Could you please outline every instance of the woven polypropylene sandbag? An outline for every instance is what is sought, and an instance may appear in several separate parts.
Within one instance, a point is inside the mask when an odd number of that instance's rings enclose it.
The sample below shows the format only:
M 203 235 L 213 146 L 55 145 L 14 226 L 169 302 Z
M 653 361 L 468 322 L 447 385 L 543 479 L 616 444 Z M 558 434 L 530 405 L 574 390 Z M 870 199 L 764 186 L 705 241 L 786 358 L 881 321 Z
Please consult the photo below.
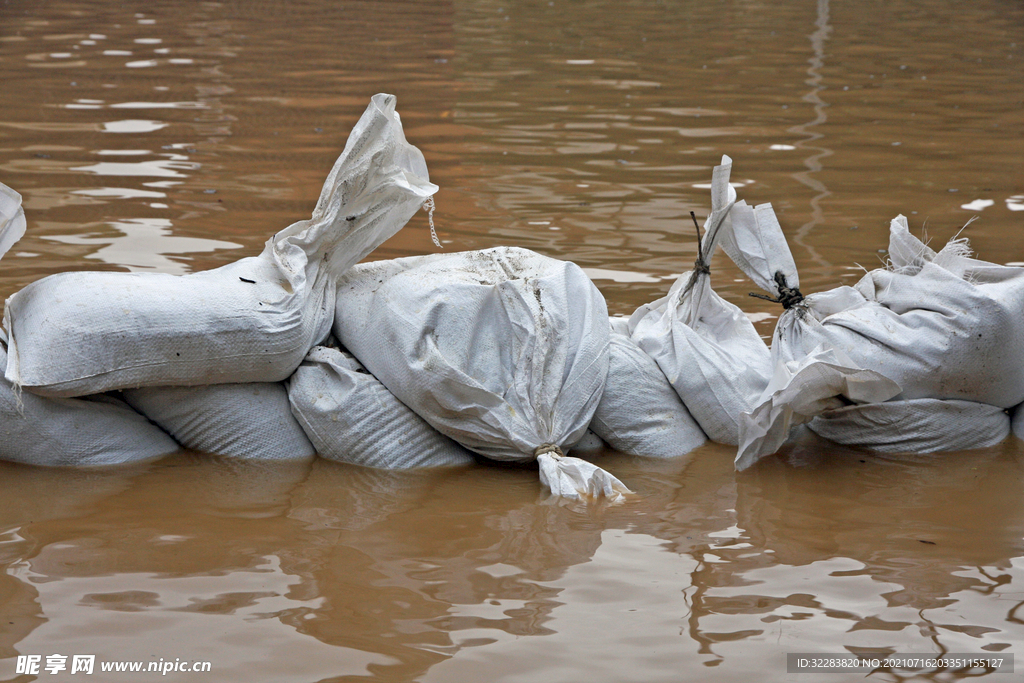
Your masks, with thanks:
M 732 164 L 728 157 L 723 157 L 722 164 L 715 167 L 712 178 L 712 210 L 707 220 L 696 269 L 679 277 L 665 297 L 640 307 L 631 316 L 628 325 L 631 337 L 656 362 L 692 416 L 711 440 L 735 446 L 739 441 L 739 415 L 752 408 L 771 377 L 771 362 L 769 349 L 743 311 L 717 294 L 711 287 L 709 266 L 718 244 L 732 228 L 732 211 L 740 205 L 729 183 Z
M 288 382 L 288 395 L 293 413 L 321 456 L 335 461 L 385 469 L 403 469 L 472 464 L 475 459 L 471 453 L 437 431 L 397 399 L 351 355 L 337 348 L 318 346 L 313 348 Z
M 1008 409 L 1024 401 L 1024 288 L 1024 268 L 1006 267 L 965 257 L 964 241 L 953 240 L 937 254 L 909 233 L 905 217 L 899 216 L 890 223 L 890 268 L 870 271 L 854 286 L 806 297 L 803 303 L 786 311 L 779 319 L 772 345 L 773 356 L 782 362 L 798 359 L 822 343 L 839 350 L 860 367 L 870 368 L 895 381 L 902 388 L 902 399 L 930 398 L 971 401 Z
M 140 386 L 190 386 L 222 383 L 282 381 L 290 375 L 311 347 L 326 337 L 333 321 L 336 277 L 401 228 L 437 188 L 429 182 L 422 154 L 406 142 L 393 95 L 376 95 L 357 124 L 326 181 L 311 219 L 295 223 L 269 239 L 262 254 L 210 271 L 181 276 L 153 273 L 60 273 L 34 282 L 8 299 L 3 321 L 11 340 L 7 379 L 36 393 L 52 396 L 72 396 Z
M 611 332 L 609 351 L 609 370 L 604 392 L 595 412 L 590 428 L 614 449 L 624 453 L 645 457 L 666 458 L 681 456 L 704 444 L 707 438 L 653 359 L 626 335 Z
M 577 498 L 598 495 L 618 499 L 627 488 L 601 469 L 562 455 L 583 437 L 602 394 L 608 370 L 609 322 L 604 298 L 581 269 L 573 263 L 551 259 L 524 249 L 502 247 L 480 251 L 426 256 L 356 266 L 339 283 L 334 334 L 392 393 L 440 432 L 490 459 L 522 462 L 538 460 L 541 478 L 558 497 Z
M 849 406 L 824 412 L 809 423 L 809 428 L 820 436 L 843 445 L 858 446 L 881 452 L 892 453 L 904 452 L 923 453 L 976 449 L 995 445 L 1007 438 L 1011 431 L 1010 418 L 1006 410 L 986 404 L 958 400 L 914 399 Z
M 124 399 L 134 408 L 168 432 L 183 446 L 191 450 L 238 458 L 258 460 L 298 460 L 312 458 L 315 454 L 314 448 L 291 412 L 285 385 L 279 382 L 267 383 L 224 384 L 196 387 L 151 387 L 123 391 Z

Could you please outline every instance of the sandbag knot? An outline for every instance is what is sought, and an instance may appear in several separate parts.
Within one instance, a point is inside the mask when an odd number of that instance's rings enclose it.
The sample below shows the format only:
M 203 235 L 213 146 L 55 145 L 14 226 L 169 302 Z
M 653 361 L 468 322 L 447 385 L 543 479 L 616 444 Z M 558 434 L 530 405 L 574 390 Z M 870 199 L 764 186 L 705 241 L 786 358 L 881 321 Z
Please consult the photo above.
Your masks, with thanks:
M 534 451 L 534 457 L 538 459 L 541 455 L 550 454 L 556 458 L 560 458 L 564 457 L 564 454 L 558 445 L 550 443 L 546 443 L 537 447 Z
M 801 303 L 804 299 L 804 297 L 798 288 L 790 288 L 787 283 L 786 277 L 781 271 L 777 271 L 773 278 L 777 286 L 779 293 L 778 298 L 758 293 L 750 293 L 749 296 L 781 304 L 787 310 Z

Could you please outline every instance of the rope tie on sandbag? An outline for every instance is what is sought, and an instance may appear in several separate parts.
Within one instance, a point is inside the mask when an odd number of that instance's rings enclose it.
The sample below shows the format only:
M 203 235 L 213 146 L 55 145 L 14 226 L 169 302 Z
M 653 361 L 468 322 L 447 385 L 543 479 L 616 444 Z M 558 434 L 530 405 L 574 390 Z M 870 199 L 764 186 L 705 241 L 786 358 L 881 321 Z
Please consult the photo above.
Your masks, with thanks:
M 735 202 L 731 202 L 716 222 L 706 230 L 702 240 L 700 228 L 694 212 L 690 210 L 690 215 L 695 227 L 697 236 L 697 258 L 694 263 L 694 267 L 686 286 L 680 294 L 680 298 L 686 295 L 694 286 L 701 276 L 710 276 L 710 249 L 706 249 L 707 245 L 712 243 L 709 237 L 713 239 L 718 229 L 730 211 Z
M 551 454 L 557 459 L 564 457 L 564 454 L 558 445 L 550 443 L 546 443 L 537 447 L 534 451 L 534 457 L 538 458 L 542 455 L 547 454 Z
M 781 271 L 777 271 L 774 276 L 774 280 L 777 286 L 779 293 L 778 297 L 774 297 L 758 293 L 749 293 L 749 296 L 780 304 L 787 310 L 801 303 L 804 299 L 804 297 L 798 288 L 793 288 L 789 287 L 785 276 Z

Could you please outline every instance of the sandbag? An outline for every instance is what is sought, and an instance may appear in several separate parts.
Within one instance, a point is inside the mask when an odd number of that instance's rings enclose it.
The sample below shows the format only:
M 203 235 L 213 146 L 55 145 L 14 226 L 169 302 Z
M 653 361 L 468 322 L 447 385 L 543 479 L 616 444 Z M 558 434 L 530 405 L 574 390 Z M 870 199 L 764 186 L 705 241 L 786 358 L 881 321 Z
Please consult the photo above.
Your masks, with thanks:
M 0 378 L 0 460 L 42 466 L 83 467 L 123 464 L 157 459 L 180 450 L 179 445 L 158 427 L 116 397 L 103 395 L 78 399 L 47 398 L 20 392 L 5 379 Z M 0 342 L 0 370 L 6 369 L 7 353 L 4 344 Z
M 747 204 L 736 201 L 736 194 L 729 184 L 732 163 L 729 157 L 723 155 L 722 164 L 714 169 L 712 180 L 712 210 L 704 226 L 705 234 L 699 246 L 697 263 L 693 271 L 682 275 L 671 287 L 667 296 L 637 309 L 627 323 L 631 338 L 655 361 L 702 430 L 714 441 L 735 446 L 739 440 L 738 415 L 751 409 L 771 378 L 772 369 L 769 349 L 742 310 L 722 298 L 711 289 L 709 263 L 719 243 L 732 229 L 732 213 Z
M 190 386 L 225 383 L 282 381 L 291 374 L 314 344 L 326 338 L 333 321 L 336 278 L 400 228 L 438 188 L 430 183 L 422 153 L 406 142 L 392 95 L 375 95 L 328 176 L 311 219 L 295 223 L 271 238 L 260 256 L 247 258 L 214 270 L 180 276 L 154 273 L 74 272 L 49 276 L 29 285 L 8 299 L 3 319 L 10 338 L 7 380 L 41 395 L 70 396 L 144 386 Z
M 194 387 L 149 387 L 122 391 L 124 398 L 131 406 L 169 433 L 184 447 L 194 451 L 243 459 L 262 460 L 300 460 L 314 458 L 315 450 L 291 412 L 285 385 L 280 382 L 254 382 L 239 384 L 224 384 Z
M 617 451 L 638 456 L 654 458 L 668 458 L 681 456 L 704 444 L 707 438 L 654 360 L 626 335 L 615 331 L 617 324 L 613 320 L 609 343 L 609 369 L 604 391 L 589 428 Z
M 890 225 L 889 267 L 869 271 L 856 285 L 806 297 L 802 303 L 781 314 L 772 343 L 779 360 L 799 359 L 817 345 L 826 344 L 841 351 L 860 367 L 873 369 L 900 384 L 903 399 L 930 398 L 971 401 L 1008 409 L 1024 401 L 1024 287 L 1024 268 L 1002 266 L 969 258 L 966 239 L 951 240 L 938 254 L 909 233 L 906 217 L 898 216 Z
M 1024 355 L 1024 324 L 1019 313 L 1024 307 L 1024 269 L 1001 266 L 970 258 L 966 240 L 954 239 L 937 254 L 909 233 L 906 218 L 899 215 L 890 225 L 889 267 L 869 272 L 855 285 L 803 297 L 798 290 L 786 288 L 787 278 L 778 271 L 772 279 L 761 273 L 758 278 L 780 283 L 776 298 L 786 309 L 778 320 L 772 346 L 772 360 L 778 373 L 783 368 L 804 364 L 810 355 L 829 350 L 842 357 L 841 367 L 832 365 L 833 373 L 858 377 L 859 398 L 841 392 L 845 384 L 834 375 L 806 381 L 798 388 L 776 382 L 771 396 L 767 390 L 756 409 L 744 417 L 736 467 L 747 466 L 777 449 L 785 439 L 787 428 L 814 418 L 819 412 L 835 408 L 826 398 L 840 395 L 856 403 L 877 403 L 893 398 L 904 400 L 927 398 L 973 402 L 1003 409 L 1024 401 L 1024 368 L 1018 360 Z M 750 232 L 781 232 L 776 221 L 768 224 L 750 224 Z
M 355 266 L 339 283 L 334 335 L 391 392 L 436 429 L 471 450 L 498 461 L 539 461 L 542 481 L 557 495 L 573 498 L 599 494 L 617 499 L 626 488 L 607 473 L 561 455 L 583 437 L 603 392 L 608 369 L 609 322 L 604 298 L 578 266 L 517 248 L 502 247 L 480 251 L 407 258 Z
M 1021 406 L 1017 406 L 1013 411 L 1011 428 L 1014 435 L 1021 439 L 1024 439 L 1024 408 Z
M 990 405 L 959 400 L 913 399 L 854 405 L 825 411 L 808 423 L 809 428 L 820 436 L 843 445 L 858 446 L 885 453 L 925 453 L 966 450 L 989 447 L 1001 443 L 1010 433 L 1010 418 L 1006 410 Z
M 384 469 L 404 469 L 472 464 L 475 460 L 471 453 L 433 428 L 400 401 L 349 353 L 329 346 L 315 346 L 288 382 L 288 399 L 295 417 L 321 457 L 334 461 Z

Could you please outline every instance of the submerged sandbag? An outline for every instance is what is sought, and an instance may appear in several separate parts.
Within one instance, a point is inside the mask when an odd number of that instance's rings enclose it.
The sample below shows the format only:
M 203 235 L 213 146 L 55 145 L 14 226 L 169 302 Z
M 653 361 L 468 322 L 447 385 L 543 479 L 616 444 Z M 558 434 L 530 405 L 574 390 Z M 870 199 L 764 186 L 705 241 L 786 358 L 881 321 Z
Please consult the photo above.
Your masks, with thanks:
M 723 299 L 711 288 L 709 264 L 720 241 L 732 228 L 732 213 L 746 202 L 737 203 L 735 190 L 728 184 L 733 162 L 723 155 L 722 164 L 714 169 L 712 179 L 712 210 L 705 224 L 705 234 L 699 246 L 696 269 L 679 277 L 665 297 L 637 309 L 628 322 L 631 338 L 656 362 L 690 413 L 711 440 L 735 446 L 739 439 L 738 415 L 752 408 L 772 375 L 769 349 L 741 309 Z
M 334 334 L 391 392 L 436 429 L 471 450 L 495 460 L 540 462 L 542 480 L 557 496 L 582 497 L 598 494 L 617 499 L 627 488 L 602 470 L 562 455 L 583 437 L 603 392 L 608 370 L 609 322 L 604 298 L 578 266 L 517 248 L 501 247 L 480 251 L 407 258 L 355 266 L 339 283 Z
M 595 412 L 590 429 L 617 451 L 642 457 L 667 458 L 682 456 L 705 443 L 707 438 L 654 360 L 626 335 L 615 331 L 623 323 L 615 323 L 613 318 L 609 349 L 609 370 L 603 394 Z
M 158 427 L 116 397 L 101 395 L 78 399 L 40 397 L 26 392 L 19 392 L 7 381 L 0 376 L 0 460 L 41 466 L 82 467 L 121 464 L 151 460 L 179 451 L 179 445 Z M 7 356 L 4 344 L 0 342 L 0 371 L 6 368 Z
M 184 447 L 194 451 L 243 459 L 262 460 L 301 460 L 314 458 L 315 450 L 291 412 L 285 385 L 280 382 L 254 382 L 238 384 L 224 384 L 194 387 L 149 387 L 122 391 L 124 398 L 130 405 L 169 433 Z
M 349 353 L 329 346 L 315 346 L 288 382 L 288 398 L 295 417 L 321 457 L 334 461 L 384 469 L 406 469 L 428 467 L 466 465 L 474 462 L 473 455 L 454 441 L 441 434 L 403 404 Z
M 848 406 L 823 412 L 808 424 L 809 428 L 820 436 L 843 445 L 858 446 L 885 453 L 926 453 L 975 449 L 993 446 L 1004 440 L 1010 433 L 1010 418 L 1006 410 L 990 405 L 967 401 L 930 399 L 911 399 Z
M 49 276 L 28 286 L 8 299 L 3 321 L 11 339 L 6 377 L 10 382 L 45 396 L 70 396 L 144 386 L 188 386 L 225 383 L 283 381 L 294 371 L 312 346 L 327 337 L 333 320 L 336 278 L 400 228 L 438 188 L 430 183 L 422 154 L 406 141 L 392 95 L 375 95 L 328 176 L 311 219 L 297 222 L 270 238 L 262 254 L 209 271 L 182 276 L 153 273 L 73 272 Z

